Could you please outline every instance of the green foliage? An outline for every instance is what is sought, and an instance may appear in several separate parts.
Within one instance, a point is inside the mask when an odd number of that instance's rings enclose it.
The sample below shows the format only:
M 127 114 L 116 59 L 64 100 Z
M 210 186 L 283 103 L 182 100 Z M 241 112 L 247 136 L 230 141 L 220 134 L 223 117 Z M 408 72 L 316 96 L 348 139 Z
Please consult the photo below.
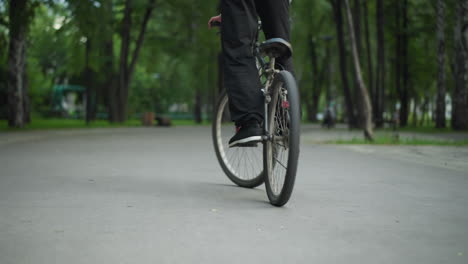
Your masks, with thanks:
M 50 106 L 49 96 L 54 83 L 79 82 L 70 84 L 87 85 L 86 67 L 93 72 L 93 87 L 96 91 L 99 109 L 105 110 L 108 103 L 107 82 L 110 74 L 116 75 L 119 69 L 121 24 L 125 1 L 118 0 L 31 0 L 31 5 L 35 6 L 29 33 L 27 58 L 31 100 L 33 111 L 45 114 Z M 221 47 L 217 30 L 207 30 L 208 17 L 218 14 L 217 1 L 174 0 L 170 1 L 157 1 L 152 18 L 149 23 L 141 51 L 130 86 L 128 111 L 130 116 L 149 110 L 161 113 L 167 112 L 172 104 L 187 104 L 192 110 L 196 91 L 201 93 L 203 103 L 209 110 L 216 96 L 218 72 L 217 57 Z M 320 90 L 319 111 L 325 108 L 326 87 L 332 87 L 331 95 L 338 104 L 339 113 L 344 106 L 340 78 L 335 26 L 330 0 L 295 0 L 291 7 L 292 27 L 295 67 L 303 102 L 310 102 L 314 93 Z M 421 105 L 425 98 L 432 102 L 436 92 L 436 78 L 435 9 L 434 0 L 409 0 L 409 39 L 410 97 Z M 386 107 L 391 110 L 398 101 L 394 80 L 395 72 L 395 2 L 385 1 L 386 88 Z M 131 42 L 135 44 L 148 0 L 133 0 Z M 376 66 L 376 2 L 368 0 L 371 62 Z M 449 63 L 453 57 L 453 34 L 455 0 L 447 0 L 447 54 Z M 8 28 L 0 24 L 0 76 L 5 80 L 8 38 Z M 366 53 L 362 59 L 364 79 L 369 82 Z M 325 69 L 330 63 L 332 71 L 331 84 L 324 80 Z M 3 1 L 0 5 L 0 16 L 7 19 L 7 8 Z M 361 31 L 364 38 L 364 18 L 360 17 Z M 5 83 L 0 81 L 0 93 L 6 90 Z M 326 55 L 327 47 L 331 55 L 327 61 Z M 453 81 L 448 77 L 449 91 Z M 311 42 L 315 48 L 315 55 L 311 49 Z M 353 67 L 348 67 L 350 77 Z M 136 47 L 131 44 L 130 53 Z M 316 59 L 316 68 L 311 62 Z M 448 64 L 447 72 L 453 67 Z M 113 46 L 106 46 L 110 42 Z
M 130 103 L 131 109 L 129 110 L 131 114 L 157 110 L 156 109 L 156 102 L 160 101 L 159 98 L 158 91 L 160 87 L 159 77 L 159 73 L 152 73 L 148 72 L 142 67 L 137 67 L 135 72 L 133 81 L 131 86 L 130 95 Z
M 53 28 L 57 26 L 57 19 L 55 14 L 46 6 L 40 6 L 36 9 L 35 18 L 30 30 L 29 45 L 27 60 L 27 69 L 29 85 L 29 93 L 31 101 L 31 105 L 33 112 L 45 114 L 50 108 L 50 100 L 53 83 L 55 79 L 67 74 L 64 65 L 67 60 L 68 47 L 67 42 L 72 41 L 67 37 L 63 37 Z
M 28 59 L 28 75 L 29 79 L 30 87 L 29 93 L 32 107 L 36 113 L 47 113 L 50 109 L 52 88 L 53 84 L 52 80 L 42 73 L 40 66 L 38 62 L 33 56 Z

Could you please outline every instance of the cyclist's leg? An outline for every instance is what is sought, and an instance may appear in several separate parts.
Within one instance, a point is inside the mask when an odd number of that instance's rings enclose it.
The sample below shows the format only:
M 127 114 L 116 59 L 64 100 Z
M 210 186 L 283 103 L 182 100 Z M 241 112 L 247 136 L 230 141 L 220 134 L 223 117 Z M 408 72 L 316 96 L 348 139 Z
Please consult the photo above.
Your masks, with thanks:
M 290 26 L 289 7 L 290 5 L 289 0 L 256 0 L 256 5 L 257 11 L 260 17 L 262 22 L 263 30 L 265 34 L 266 39 L 275 38 L 281 38 L 289 42 L 290 42 Z M 278 58 L 276 63 L 280 64 L 287 70 L 294 74 L 293 63 L 292 58 Z
M 261 85 L 255 60 L 253 53 L 252 45 L 256 38 L 258 20 L 254 0 L 221 0 L 221 6 L 222 22 L 221 35 L 224 61 L 223 65 L 224 79 L 224 84 L 227 90 L 229 98 L 231 116 L 238 126 L 253 119 L 261 122 L 263 118 L 263 97 L 260 89 Z

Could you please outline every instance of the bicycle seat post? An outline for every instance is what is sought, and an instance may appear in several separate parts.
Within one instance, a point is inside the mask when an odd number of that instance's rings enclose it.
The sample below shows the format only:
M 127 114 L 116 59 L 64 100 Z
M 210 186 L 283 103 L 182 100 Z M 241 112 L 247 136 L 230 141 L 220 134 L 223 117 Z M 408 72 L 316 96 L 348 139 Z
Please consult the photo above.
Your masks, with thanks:
M 274 71 L 275 67 L 275 62 L 276 58 L 274 57 L 270 57 L 269 66 L 269 70 Z

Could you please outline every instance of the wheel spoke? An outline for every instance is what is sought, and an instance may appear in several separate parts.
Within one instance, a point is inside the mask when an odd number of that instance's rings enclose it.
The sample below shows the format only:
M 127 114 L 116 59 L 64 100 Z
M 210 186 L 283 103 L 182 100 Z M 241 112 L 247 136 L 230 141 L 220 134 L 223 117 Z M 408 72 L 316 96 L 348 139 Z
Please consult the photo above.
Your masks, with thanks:
M 283 102 L 288 99 L 284 88 L 280 86 L 278 92 L 274 107 L 274 111 L 270 114 L 273 121 L 271 129 L 273 135 L 273 139 L 271 145 L 271 157 L 269 157 L 271 167 L 268 172 L 271 189 L 275 195 L 279 195 L 281 192 L 284 184 L 287 171 L 287 164 L 289 155 L 289 148 L 288 144 L 289 138 L 289 131 L 288 108 L 284 106 Z
M 220 104 L 220 110 L 217 111 L 215 122 L 215 128 L 216 140 L 220 158 L 220 161 L 227 169 L 226 173 L 229 173 L 233 177 L 240 180 L 249 181 L 259 179 L 263 169 L 262 157 L 263 153 L 261 150 L 262 145 L 255 147 L 240 148 L 238 147 L 230 148 L 228 142 L 229 138 L 232 137 L 235 132 L 233 124 L 230 122 L 222 122 L 224 116 L 230 116 L 229 113 L 228 100 L 226 95 Z

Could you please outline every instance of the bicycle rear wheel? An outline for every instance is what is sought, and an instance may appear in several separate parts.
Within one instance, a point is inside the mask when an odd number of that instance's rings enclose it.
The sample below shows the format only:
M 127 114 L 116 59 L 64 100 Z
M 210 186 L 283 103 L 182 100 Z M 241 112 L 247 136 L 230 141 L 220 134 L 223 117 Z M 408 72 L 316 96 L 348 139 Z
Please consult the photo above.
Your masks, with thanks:
M 256 147 L 239 147 L 229 148 L 228 141 L 235 133 L 235 127 L 230 118 L 228 99 L 227 93 L 224 90 L 220 95 L 216 109 L 212 126 L 212 137 L 216 155 L 219 162 L 224 172 L 230 180 L 239 186 L 247 188 L 253 188 L 262 184 L 264 180 L 263 174 L 262 149 L 262 144 L 258 143 Z
M 287 203 L 292 193 L 294 185 L 298 163 L 300 135 L 300 106 L 298 90 L 294 78 L 291 73 L 284 71 L 280 71 L 275 77 L 272 87 L 272 99 L 269 106 L 268 125 L 272 138 L 265 142 L 264 151 L 264 166 L 266 191 L 271 204 L 278 206 L 282 206 Z

